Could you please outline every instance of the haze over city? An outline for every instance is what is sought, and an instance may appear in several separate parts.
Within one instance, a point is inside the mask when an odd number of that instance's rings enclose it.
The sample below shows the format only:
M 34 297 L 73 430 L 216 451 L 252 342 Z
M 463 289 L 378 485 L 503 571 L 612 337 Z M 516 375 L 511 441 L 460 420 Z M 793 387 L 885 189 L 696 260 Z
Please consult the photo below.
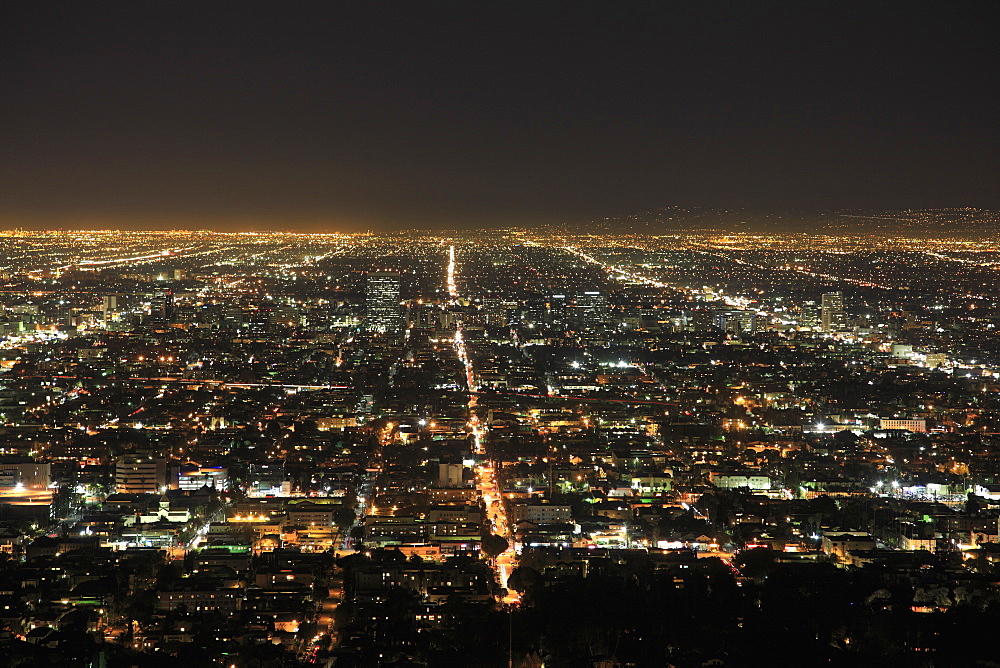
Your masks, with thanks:
M 999 17 L 996 3 L 769 3 L 767 7 L 725 2 L 701 3 L 506 3 L 298 3 L 294 6 L 169 3 L 12 4 L 0 29 L 3 161 L 0 167 L 0 225 L 7 227 L 341 231 L 522 226 L 543 223 L 588 224 L 594 220 L 673 206 L 752 210 L 765 214 L 808 214 L 843 209 L 1000 208 L 994 27 Z

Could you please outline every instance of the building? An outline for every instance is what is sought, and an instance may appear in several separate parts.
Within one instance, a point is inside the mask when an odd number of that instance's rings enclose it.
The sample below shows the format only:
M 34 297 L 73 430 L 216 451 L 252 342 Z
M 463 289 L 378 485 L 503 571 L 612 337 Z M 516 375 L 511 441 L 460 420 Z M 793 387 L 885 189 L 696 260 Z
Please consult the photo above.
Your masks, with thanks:
M 823 332 L 837 332 L 847 330 L 847 320 L 843 300 L 843 293 L 839 291 L 834 292 L 823 293 L 821 303 L 821 324 Z
M 938 368 L 945 367 L 948 363 L 948 356 L 944 353 L 927 353 L 925 360 L 925 365 L 930 368 Z
M 365 327 L 368 331 L 384 333 L 392 333 L 399 332 L 403 327 L 403 318 L 400 303 L 401 282 L 399 273 L 382 271 L 369 274 L 366 283 L 366 300 Z
M 155 289 L 151 302 L 150 313 L 153 318 L 159 320 L 168 320 L 173 316 L 174 310 L 174 295 L 172 289 L 163 287 Z
M 605 324 L 608 316 L 608 301 L 606 296 L 598 291 L 587 291 L 577 296 L 575 302 L 575 306 L 577 318 L 585 327 L 592 328 L 596 328 Z
M 566 294 L 550 294 L 548 304 L 548 314 L 550 322 L 555 325 L 561 325 L 565 324 L 567 316 L 567 308 L 568 300 Z
M 850 531 L 823 534 L 822 540 L 822 550 L 825 554 L 835 556 L 841 560 L 848 560 L 851 553 L 866 552 L 876 549 L 876 543 L 874 538 L 866 532 Z
M 900 549 L 908 551 L 925 550 L 932 553 L 937 551 L 937 539 L 933 536 L 923 536 L 915 534 L 908 534 L 904 532 L 900 537 L 899 544 Z
M 199 489 L 204 486 L 222 491 L 228 488 L 228 468 L 219 466 L 203 466 L 196 464 L 183 464 L 173 469 L 172 488 L 191 491 Z
M 444 487 L 459 487 L 464 485 L 464 467 L 461 463 L 457 464 L 442 463 L 438 465 L 439 472 L 438 479 L 438 484 Z
M 27 490 L 47 490 L 51 483 L 51 464 L 47 462 L 41 463 L 25 457 L 11 456 L 0 458 L 0 474 L 3 474 L 0 487 L 7 486 Z
M 477 503 L 479 498 L 480 493 L 478 489 L 474 487 L 456 487 L 452 488 L 440 487 L 431 487 L 428 491 L 429 499 L 432 504 L 444 504 L 459 503 L 464 504 Z
M 119 295 L 113 294 L 102 296 L 102 313 L 105 321 L 112 319 L 119 312 Z
M 729 310 L 716 313 L 715 318 L 715 325 L 720 329 L 726 332 L 739 333 L 753 333 L 759 330 L 760 319 L 751 311 Z
M 765 490 L 770 489 L 771 483 L 769 476 L 765 475 L 744 473 L 717 473 L 713 472 L 710 476 L 711 482 L 717 487 L 725 489 L 732 489 L 747 488 L 757 490 Z
M 535 503 L 517 504 L 510 506 L 509 519 L 511 526 L 525 520 L 534 524 L 549 524 L 570 522 L 572 518 L 572 508 L 568 505 L 533 502 Z
M 648 474 L 631 478 L 631 483 L 633 490 L 640 494 L 646 494 L 665 493 L 671 491 L 673 480 L 671 476 L 660 474 Z
M 896 419 L 880 418 L 880 428 L 884 430 L 906 430 L 911 432 L 924 433 L 927 431 L 926 424 L 926 420 L 922 419 Z
M 336 509 L 340 506 L 340 499 L 319 498 L 306 500 L 298 499 L 289 502 L 286 507 L 287 520 L 290 525 L 329 527 L 334 525 Z
M 167 469 L 166 460 L 144 457 L 125 456 L 117 459 L 115 466 L 115 485 L 117 493 L 159 493 L 166 487 L 167 479 Z
M 136 515 L 127 515 L 123 517 L 124 526 L 133 526 L 137 524 L 149 524 L 163 521 L 171 523 L 178 523 L 182 524 L 188 522 L 191 516 L 189 511 L 186 507 L 171 508 L 169 499 L 164 495 L 158 500 L 156 508 L 147 510 L 145 513 Z
M 497 326 L 506 326 L 510 321 L 510 315 L 516 309 L 518 305 L 516 301 L 508 300 L 498 297 L 488 296 L 483 298 L 481 307 L 482 319 L 485 324 Z
M 807 302 L 806 305 L 802 306 L 800 313 L 800 321 L 801 326 L 815 329 L 821 325 L 821 318 L 820 309 L 815 306 L 815 302 Z
M 240 610 L 244 592 L 240 589 L 218 587 L 215 583 L 207 581 L 199 581 L 183 582 L 165 591 L 158 591 L 157 596 L 157 607 L 160 611 L 169 612 L 183 606 L 186 611 L 195 613 L 202 612 L 219 612 L 225 614 L 233 614 Z

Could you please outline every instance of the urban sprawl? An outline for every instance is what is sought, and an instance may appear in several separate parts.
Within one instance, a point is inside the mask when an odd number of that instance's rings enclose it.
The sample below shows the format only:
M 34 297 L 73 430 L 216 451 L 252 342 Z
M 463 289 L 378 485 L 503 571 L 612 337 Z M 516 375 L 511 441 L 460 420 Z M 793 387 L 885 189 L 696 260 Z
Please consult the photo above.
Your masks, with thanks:
M 990 634 L 1000 622 L 1000 246 L 994 241 L 866 235 L 600 234 L 527 230 L 342 234 L 167 232 L 3 232 L 0 256 L 0 663 L 22 666 L 612 666 L 997 665 Z

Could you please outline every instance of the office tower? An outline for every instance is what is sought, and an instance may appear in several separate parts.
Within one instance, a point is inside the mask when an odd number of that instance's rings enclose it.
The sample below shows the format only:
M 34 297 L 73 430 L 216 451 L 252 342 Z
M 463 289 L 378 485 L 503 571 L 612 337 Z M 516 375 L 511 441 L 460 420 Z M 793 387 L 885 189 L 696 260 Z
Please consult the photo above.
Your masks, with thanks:
M 429 328 L 434 326 L 438 321 L 439 311 L 434 305 L 419 303 L 410 303 L 407 308 L 407 322 L 409 327 L 420 328 Z
M 587 291 L 576 297 L 576 309 L 577 317 L 582 324 L 589 328 L 599 327 L 605 324 L 608 314 L 608 304 L 606 296 L 598 291 Z
M 393 272 L 382 271 L 368 274 L 366 285 L 366 309 L 365 328 L 369 331 L 387 333 L 399 332 L 403 327 L 403 320 L 400 307 L 400 274 Z
M 846 313 L 844 309 L 842 292 L 836 291 L 837 292 L 823 293 L 821 303 L 821 316 L 822 328 L 824 332 L 834 332 L 846 330 Z
M 168 288 L 158 288 L 154 291 L 151 303 L 151 315 L 154 319 L 163 320 L 167 320 L 173 316 L 174 306 L 174 297 L 172 289 Z
M 114 317 L 119 310 L 119 299 L 118 295 L 104 295 L 102 298 L 102 316 L 105 321 L 107 321 Z
M 716 326 L 720 329 L 726 332 L 737 333 L 755 333 L 759 324 L 759 320 L 752 311 L 733 311 L 724 311 L 716 313 Z
M 563 294 L 551 294 L 549 297 L 548 308 L 548 312 L 550 322 L 555 325 L 561 325 L 565 323 L 567 315 L 567 296 Z
M 482 307 L 483 320 L 487 325 L 501 326 L 505 326 L 510 323 L 512 313 L 518 305 L 516 301 L 495 296 L 488 296 L 483 298 Z
M 821 325 L 821 317 L 820 308 L 815 305 L 815 302 L 806 302 L 806 304 L 801 307 L 799 321 L 801 326 L 815 329 Z
M 541 326 L 545 324 L 547 320 L 548 310 L 544 296 L 535 294 L 527 298 L 518 309 L 518 320 L 521 325 L 530 327 Z

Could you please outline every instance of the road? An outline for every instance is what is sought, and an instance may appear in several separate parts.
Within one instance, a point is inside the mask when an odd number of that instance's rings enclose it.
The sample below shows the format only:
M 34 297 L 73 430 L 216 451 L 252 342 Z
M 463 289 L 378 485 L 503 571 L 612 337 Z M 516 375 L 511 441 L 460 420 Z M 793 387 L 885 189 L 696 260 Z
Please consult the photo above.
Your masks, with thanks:
M 364 481 L 358 489 L 356 505 L 356 514 L 355 523 L 344 534 L 344 539 L 340 547 L 342 556 L 345 551 L 350 551 L 357 548 L 351 537 L 352 530 L 357 527 L 364 528 L 364 518 L 370 513 L 371 506 L 374 501 L 374 486 L 376 473 L 369 471 Z
M 474 439 L 474 452 L 481 462 L 476 469 L 476 484 L 487 510 L 487 515 L 492 525 L 494 533 L 507 538 L 510 543 L 509 548 L 494 560 L 494 565 L 501 588 L 506 589 L 509 576 L 516 564 L 516 550 L 505 515 L 503 501 L 496 486 L 495 473 L 491 464 L 485 461 L 485 441 L 488 431 L 488 426 L 481 423 L 476 411 L 478 399 L 478 386 L 476 382 L 474 364 L 468 352 L 464 338 L 461 323 L 456 326 L 454 341 L 457 356 L 464 366 L 468 396 L 467 413 L 468 424 Z M 449 249 L 449 260 L 447 270 L 447 289 L 452 302 L 456 304 L 459 296 L 457 280 L 457 266 L 455 258 L 455 249 L 453 245 Z M 519 599 L 516 592 L 509 591 L 501 600 L 506 604 L 516 603 Z

